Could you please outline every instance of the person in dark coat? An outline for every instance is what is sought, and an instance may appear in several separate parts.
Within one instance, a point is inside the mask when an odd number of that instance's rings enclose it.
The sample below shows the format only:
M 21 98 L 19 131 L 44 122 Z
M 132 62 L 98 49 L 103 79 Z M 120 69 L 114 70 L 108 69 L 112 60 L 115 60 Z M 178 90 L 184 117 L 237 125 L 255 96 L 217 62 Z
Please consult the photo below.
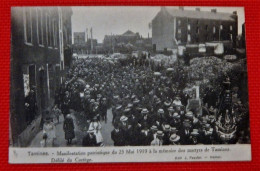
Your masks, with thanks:
M 153 135 L 151 131 L 150 131 L 147 126 L 146 124 L 142 130 L 141 129 L 140 137 L 140 141 L 141 145 L 146 146 L 150 146 L 153 139 Z
M 183 145 L 187 145 L 192 144 L 190 137 L 191 133 L 191 130 L 192 126 L 190 121 L 188 120 L 184 120 L 183 122 L 183 126 L 180 130 L 179 133 L 181 140 L 180 138 L 180 143 Z
M 164 132 L 163 141 L 163 145 L 170 145 L 171 144 L 170 139 L 171 134 L 170 129 L 171 129 L 170 125 L 166 124 L 164 127 Z
M 123 132 L 119 129 L 118 124 L 115 124 L 114 127 L 114 129 L 111 133 L 111 138 L 114 142 L 114 146 L 124 146 L 124 136 Z
M 105 122 L 106 124 L 107 120 L 107 111 L 108 107 L 107 100 L 106 98 L 103 98 L 100 105 L 101 115 L 102 118 Z
M 98 146 L 97 144 L 96 137 L 94 133 L 94 129 L 90 129 L 92 130 L 88 130 L 88 132 L 86 136 L 84 138 L 83 136 L 82 145 L 83 147 L 87 147 Z
M 63 129 L 65 133 L 65 139 L 67 140 L 67 144 L 71 144 L 72 140 L 73 139 L 75 138 L 74 125 L 73 120 L 70 114 L 68 114 L 65 119 L 63 127 Z

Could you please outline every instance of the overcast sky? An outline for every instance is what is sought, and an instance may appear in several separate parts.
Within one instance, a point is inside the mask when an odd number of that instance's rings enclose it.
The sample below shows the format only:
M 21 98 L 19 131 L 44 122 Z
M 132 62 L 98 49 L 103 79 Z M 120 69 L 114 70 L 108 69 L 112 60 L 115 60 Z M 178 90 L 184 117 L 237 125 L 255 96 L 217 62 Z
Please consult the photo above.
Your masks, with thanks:
M 149 32 L 151 37 L 151 29 L 149 29 L 148 25 L 160 10 L 160 7 L 124 7 L 120 6 L 116 7 L 111 7 L 108 6 L 104 7 L 72 7 L 73 11 L 72 20 L 72 32 L 81 32 L 86 31 L 87 27 L 89 32 L 92 26 L 93 32 L 93 38 L 97 39 L 99 43 L 102 43 L 105 35 L 117 34 L 121 34 L 128 30 L 135 32 L 139 32 L 143 37 L 147 37 Z M 244 7 L 200 7 L 202 11 L 209 11 L 213 8 L 216 8 L 218 12 L 232 13 L 233 11 L 237 11 L 238 17 L 238 33 L 240 34 L 242 30 L 241 27 L 245 20 L 244 13 Z M 184 7 L 184 9 L 194 10 L 197 7 Z

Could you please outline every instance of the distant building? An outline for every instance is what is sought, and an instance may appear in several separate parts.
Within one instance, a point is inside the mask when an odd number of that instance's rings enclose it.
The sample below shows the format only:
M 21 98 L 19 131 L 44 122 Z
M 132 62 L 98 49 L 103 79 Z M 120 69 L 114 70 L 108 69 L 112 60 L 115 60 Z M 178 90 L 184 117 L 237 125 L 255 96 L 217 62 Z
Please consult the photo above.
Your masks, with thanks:
M 85 44 L 86 40 L 85 39 L 85 32 L 75 32 L 73 33 L 74 37 L 74 43 L 75 45 L 80 44 Z
M 86 43 L 86 45 L 88 53 L 92 53 L 90 54 L 95 53 L 96 53 L 96 49 L 97 45 L 98 44 L 97 39 L 88 39 Z
M 140 37 L 139 33 L 135 33 L 129 30 L 126 31 L 126 32 L 120 35 L 105 35 L 103 42 L 103 45 L 105 49 L 111 50 L 115 50 L 115 48 L 119 46 L 119 47 L 124 45 L 131 44 L 135 44 L 135 43 Z
M 11 81 L 10 104 L 10 110 L 11 138 L 14 146 L 27 146 L 30 141 L 36 134 L 39 131 L 41 120 L 47 117 L 44 112 L 52 103 L 54 99 L 55 91 L 59 89 L 60 85 L 63 81 L 66 66 L 67 68 L 71 57 L 71 23 L 72 9 L 69 7 L 11 7 Z
M 237 12 L 230 13 L 226 13 L 218 12 L 215 8 L 210 11 L 200 11 L 200 7 L 195 10 L 184 10 L 183 6 L 178 9 L 173 9 L 162 7 L 161 9 L 152 21 L 152 42 L 154 51 L 163 51 L 167 49 L 176 49 L 179 45 L 196 44 L 218 41 L 227 41 L 235 45 L 237 34 L 238 21 L 237 20 Z

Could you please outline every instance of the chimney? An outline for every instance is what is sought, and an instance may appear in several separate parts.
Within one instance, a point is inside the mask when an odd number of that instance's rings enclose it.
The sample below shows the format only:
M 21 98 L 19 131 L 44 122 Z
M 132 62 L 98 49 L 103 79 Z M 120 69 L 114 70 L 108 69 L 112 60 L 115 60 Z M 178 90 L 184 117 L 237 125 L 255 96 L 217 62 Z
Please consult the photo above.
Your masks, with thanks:
M 194 10 L 199 11 L 200 11 L 200 8 L 197 8 Z
M 179 10 L 184 10 L 184 7 L 183 6 L 179 6 Z
M 237 11 L 233 11 L 233 14 L 236 15 L 237 15 Z
M 217 13 L 217 9 L 211 9 L 212 14 L 213 13 Z

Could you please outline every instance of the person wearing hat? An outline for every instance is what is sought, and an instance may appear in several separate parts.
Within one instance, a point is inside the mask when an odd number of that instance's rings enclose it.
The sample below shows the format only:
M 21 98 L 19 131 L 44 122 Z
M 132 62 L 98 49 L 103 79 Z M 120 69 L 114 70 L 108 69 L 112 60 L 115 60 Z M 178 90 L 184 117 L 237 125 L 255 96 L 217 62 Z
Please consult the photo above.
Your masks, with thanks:
M 94 133 L 96 137 L 96 141 L 98 145 L 101 145 L 103 142 L 103 138 L 101 132 L 102 126 L 100 122 L 99 120 L 98 122 L 98 115 L 97 115 L 95 116 L 94 116 L 92 121 L 89 126 L 89 130 L 94 130 Z
M 190 143 L 193 145 L 195 145 L 199 143 L 199 134 L 200 136 L 198 129 L 193 129 L 191 133 L 189 134 L 191 135 L 190 138 Z
M 122 130 L 120 130 L 119 126 L 116 122 L 114 125 L 114 128 L 112 132 L 111 133 L 111 138 L 114 142 L 114 146 L 123 146 L 125 145 L 124 140 L 125 138 L 123 133 Z
M 169 139 L 170 143 L 170 145 L 180 145 L 180 136 L 175 133 L 174 133 L 172 134 L 171 135 Z
M 115 124 L 116 122 L 120 122 L 121 112 L 122 114 L 122 105 L 118 104 L 117 105 L 112 107 L 112 115 L 113 113 L 112 123 Z
M 124 114 L 122 117 L 121 115 L 120 122 L 121 120 L 121 125 L 120 129 L 122 130 L 124 137 L 124 144 L 126 145 L 130 145 L 132 144 L 133 132 L 133 128 L 132 126 L 128 124 L 128 116 L 127 118 Z
M 164 134 L 163 131 L 158 130 L 156 134 L 156 136 L 151 143 L 152 146 L 162 146 L 163 144 L 163 138 Z
M 67 144 L 70 145 L 72 143 L 72 139 L 76 138 L 75 137 L 74 127 L 74 123 L 71 115 L 69 114 L 68 114 L 65 119 L 64 122 L 63 129 L 65 133 L 65 139 L 67 140 Z
M 173 105 L 178 106 L 182 106 L 182 103 L 179 96 L 176 96 L 175 100 L 171 103 L 173 103 Z
M 82 144 L 83 147 L 91 147 L 98 146 L 96 139 L 96 137 L 94 133 L 96 131 L 92 128 L 88 130 L 86 135 L 83 137 Z
M 202 137 L 202 142 L 205 144 L 211 144 L 213 139 L 213 129 L 210 124 L 206 124 L 205 127 L 205 129 L 203 131 L 204 137 Z
M 183 121 L 183 123 L 179 131 L 179 134 L 181 138 L 180 142 L 182 145 L 186 145 L 190 144 L 190 136 L 192 125 L 190 120 L 186 119 Z
M 135 98 L 133 101 L 132 113 L 136 116 L 139 121 L 141 118 L 142 118 L 140 114 L 140 111 L 138 109 L 140 101 L 139 99 Z
M 146 146 L 150 146 L 153 139 L 153 133 L 148 129 L 148 125 L 144 124 L 146 125 L 143 125 L 140 135 L 140 145 Z
M 156 122 L 157 126 L 161 127 L 162 124 L 166 121 L 164 113 L 164 110 L 163 109 L 159 109 L 157 113 L 157 115 L 155 119 L 156 119 L 155 124 Z
M 153 139 L 155 139 L 157 135 L 158 127 L 156 125 L 152 125 L 150 129 L 153 136 Z
M 170 125 L 170 126 L 174 126 L 174 117 L 173 116 L 174 110 L 172 106 L 171 106 L 166 110 L 168 110 L 168 114 L 166 116 L 165 114 L 166 122 L 166 123 Z
M 163 137 L 163 145 L 169 145 L 170 143 L 169 139 L 171 134 L 170 129 L 171 131 L 171 128 L 169 124 L 165 124 L 163 127 L 164 136 Z
M 141 112 L 142 118 L 140 119 L 140 123 L 142 126 L 147 125 L 145 126 L 151 127 L 152 125 L 152 121 L 151 117 L 149 117 L 148 113 L 150 112 L 145 108 L 143 108 Z

